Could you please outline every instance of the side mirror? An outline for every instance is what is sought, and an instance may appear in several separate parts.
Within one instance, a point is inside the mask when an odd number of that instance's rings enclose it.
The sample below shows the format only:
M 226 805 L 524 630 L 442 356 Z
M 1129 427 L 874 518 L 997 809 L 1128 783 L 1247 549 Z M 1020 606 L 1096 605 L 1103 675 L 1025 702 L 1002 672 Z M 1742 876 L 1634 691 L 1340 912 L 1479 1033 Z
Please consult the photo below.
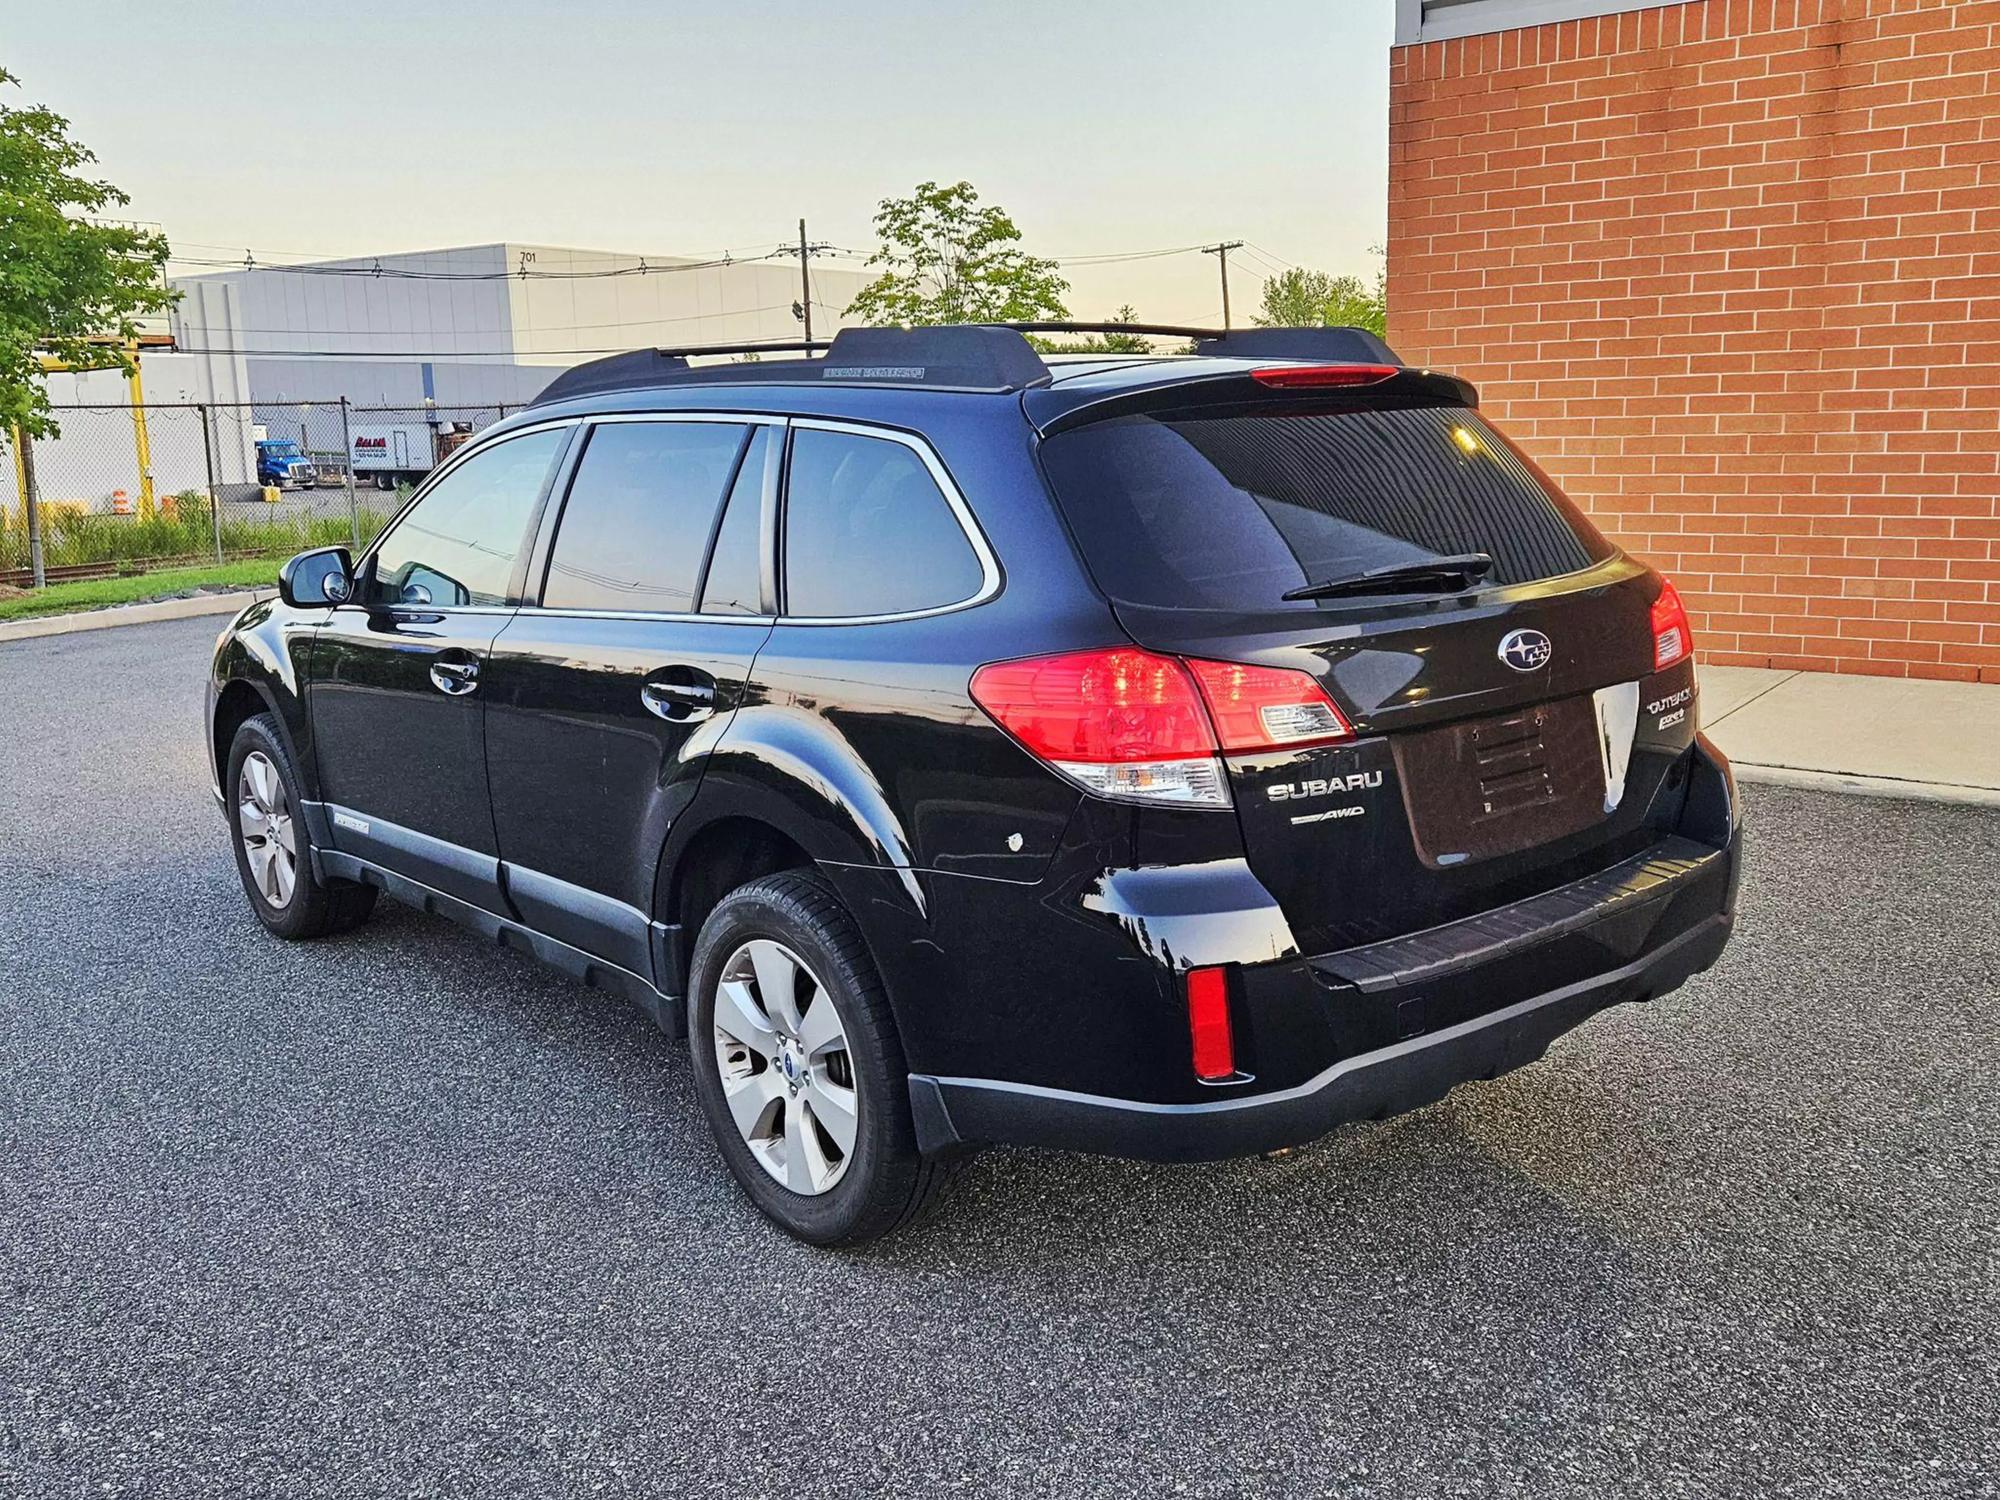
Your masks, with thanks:
M 278 582 L 280 598 L 291 607 L 312 607 L 343 604 L 349 600 L 353 592 L 352 562 L 348 550 L 342 546 L 302 552 L 289 559 L 280 570 Z

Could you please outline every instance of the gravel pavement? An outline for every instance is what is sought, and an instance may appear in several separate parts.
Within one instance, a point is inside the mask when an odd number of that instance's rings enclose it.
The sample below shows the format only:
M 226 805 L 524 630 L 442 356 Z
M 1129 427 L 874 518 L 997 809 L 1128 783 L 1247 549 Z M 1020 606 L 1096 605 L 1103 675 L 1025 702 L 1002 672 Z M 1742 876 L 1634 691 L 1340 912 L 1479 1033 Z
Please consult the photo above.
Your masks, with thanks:
M 870 1253 L 817 1252 L 780 1237 L 737 1194 L 705 1137 L 684 1056 L 636 1010 L 396 907 L 348 937 L 297 947 L 266 938 L 243 903 L 198 748 L 200 686 L 214 619 L 0 645 L 0 1496 L 438 1496 L 1184 1493 L 1373 1496 L 1955 1496 L 2000 1494 L 2000 812 L 1751 788 L 1752 864 L 1738 938 L 1718 967 L 1660 1003 L 1608 1012 L 1521 1073 L 1276 1159 L 1177 1169 L 1026 1151 L 982 1155 L 931 1223 Z

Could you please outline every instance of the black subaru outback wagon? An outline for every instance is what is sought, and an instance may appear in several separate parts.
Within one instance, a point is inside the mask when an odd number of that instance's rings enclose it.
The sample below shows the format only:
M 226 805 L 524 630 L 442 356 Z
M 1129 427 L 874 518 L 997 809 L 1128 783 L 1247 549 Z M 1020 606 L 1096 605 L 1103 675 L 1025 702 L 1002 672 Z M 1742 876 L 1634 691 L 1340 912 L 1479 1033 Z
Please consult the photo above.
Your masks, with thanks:
M 1180 1161 L 1265 1151 L 1418 1105 L 1526 1063 L 1600 1008 L 1659 995 L 1715 961 L 1730 931 L 1738 870 L 1738 802 L 1726 762 L 1698 732 L 1689 624 L 1671 583 L 1609 544 L 1449 375 L 1411 368 L 1357 330 L 1261 331 L 1202 339 L 1192 355 L 1043 361 L 1015 328 L 842 331 L 821 358 L 699 366 L 658 350 L 583 365 L 443 464 L 358 560 L 341 548 L 304 554 L 219 639 L 206 706 L 213 770 L 251 906 L 276 935 L 309 939 L 361 922 L 381 890 L 638 1001 L 690 1047 L 698 1094 L 725 1161 L 753 1201 L 788 1231 L 818 1243 L 864 1242 L 910 1219 L 967 1147 L 1007 1141 Z

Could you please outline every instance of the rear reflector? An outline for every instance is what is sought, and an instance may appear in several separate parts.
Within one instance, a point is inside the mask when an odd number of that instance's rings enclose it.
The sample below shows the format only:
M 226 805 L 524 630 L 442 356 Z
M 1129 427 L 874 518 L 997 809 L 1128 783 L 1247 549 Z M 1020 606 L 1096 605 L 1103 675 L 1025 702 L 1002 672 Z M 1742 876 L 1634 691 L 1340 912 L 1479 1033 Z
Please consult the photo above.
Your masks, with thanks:
M 1208 705 L 1223 750 L 1248 751 L 1294 746 L 1350 738 L 1353 731 L 1317 681 L 1305 671 L 1193 659 L 1188 662 Z
M 1349 388 L 1373 384 L 1391 378 L 1400 372 L 1399 367 L 1367 364 L 1336 364 L 1332 365 L 1303 365 L 1260 368 L 1251 372 L 1251 378 L 1260 384 L 1277 389 L 1311 388 Z
M 1193 1067 L 1197 1077 L 1205 1081 L 1218 1081 L 1232 1077 L 1236 1073 L 1229 1009 L 1227 971 L 1221 967 L 1193 968 L 1187 972 L 1186 982 Z
M 1691 632 L 1685 608 L 1674 584 L 1667 579 L 1651 607 L 1651 626 L 1655 647 L 1655 670 L 1661 670 L 1678 662 L 1691 653 Z

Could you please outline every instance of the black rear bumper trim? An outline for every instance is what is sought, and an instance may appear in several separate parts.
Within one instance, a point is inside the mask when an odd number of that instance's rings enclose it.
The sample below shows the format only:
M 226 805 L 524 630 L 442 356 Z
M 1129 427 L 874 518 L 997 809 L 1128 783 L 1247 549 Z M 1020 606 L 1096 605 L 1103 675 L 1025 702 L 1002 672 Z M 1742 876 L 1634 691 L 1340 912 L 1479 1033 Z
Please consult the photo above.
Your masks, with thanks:
M 1384 1117 L 1433 1103 L 1460 1082 L 1492 1078 L 1539 1059 L 1553 1041 L 1602 1009 L 1663 994 L 1713 963 L 1726 943 L 1734 918 L 1719 911 L 1626 964 L 1444 1029 L 1343 1060 L 1299 1086 L 1269 1094 L 1190 1104 L 1158 1104 L 986 1079 L 911 1075 L 911 1098 L 920 1149 L 934 1153 L 983 1142 L 1033 1145 L 1160 1161 L 1209 1160 L 1248 1155 L 1312 1141 L 1343 1122 Z

